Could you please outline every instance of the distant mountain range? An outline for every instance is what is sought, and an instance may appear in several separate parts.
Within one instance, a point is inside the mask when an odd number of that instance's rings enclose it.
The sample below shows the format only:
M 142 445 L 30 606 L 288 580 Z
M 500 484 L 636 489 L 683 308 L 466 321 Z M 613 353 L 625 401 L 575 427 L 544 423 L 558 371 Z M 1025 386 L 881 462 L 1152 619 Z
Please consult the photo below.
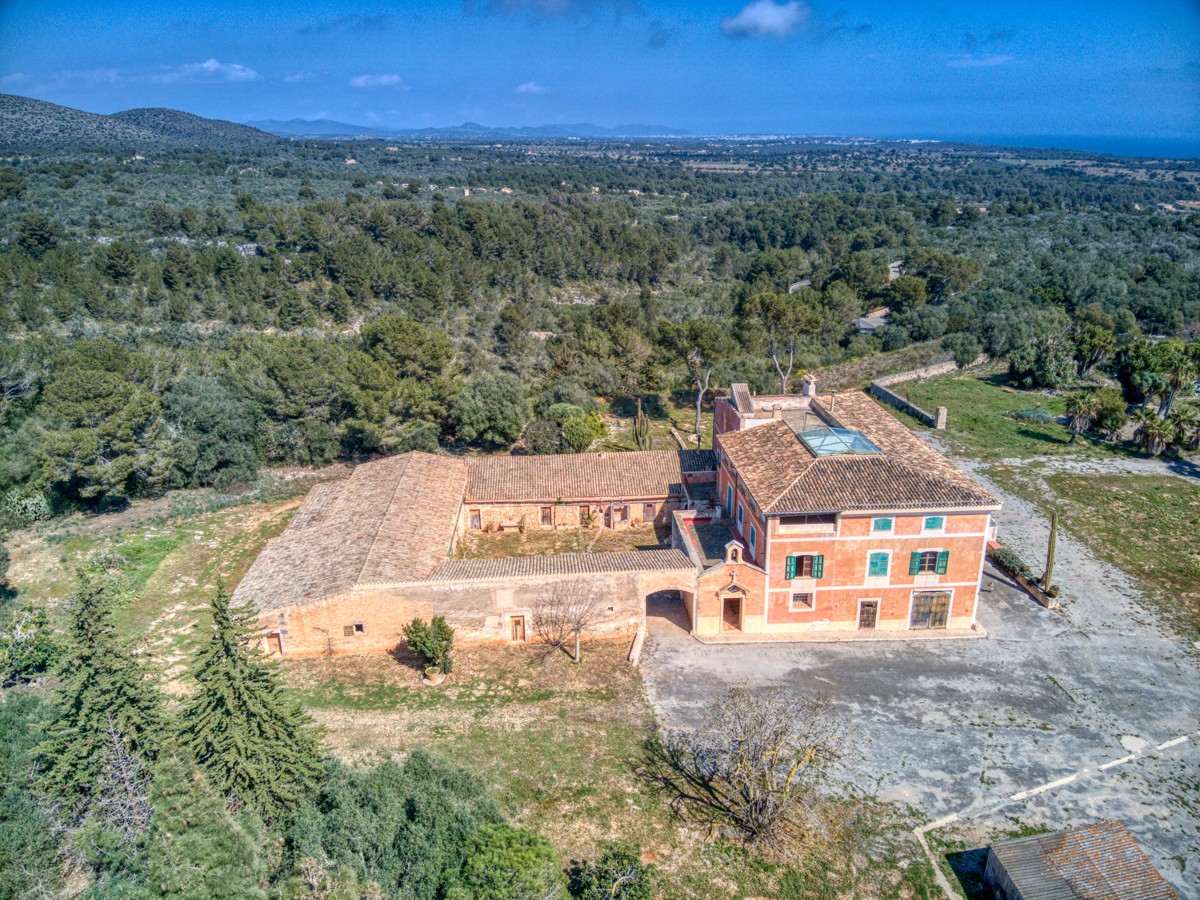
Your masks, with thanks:
M 0 150 L 74 150 L 137 151 L 193 148 L 208 149 L 225 149 L 234 147 L 279 145 L 279 138 L 249 126 L 226 121 L 209 119 L 171 109 L 156 108 L 127 110 L 110 115 L 95 114 L 43 101 L 0 93 Z
M 263 131 L 284 137 L 326 139 L 336 138 L 357 139 L 371 138 L 388 139 L 438 139 L 455 140 L 590 138 L 678 137 L 690 135 L 688 131 L 656 125 L 631 124 L 608 128 L 585 123 L 515 127 L 490 127 L 471 122 L 456 126 L 404 129 L 378 128 L 351 124 L 325 119 L 312 120 L 292 119 L 287 121 L 271 120 L 252 121 L 246 124 Z

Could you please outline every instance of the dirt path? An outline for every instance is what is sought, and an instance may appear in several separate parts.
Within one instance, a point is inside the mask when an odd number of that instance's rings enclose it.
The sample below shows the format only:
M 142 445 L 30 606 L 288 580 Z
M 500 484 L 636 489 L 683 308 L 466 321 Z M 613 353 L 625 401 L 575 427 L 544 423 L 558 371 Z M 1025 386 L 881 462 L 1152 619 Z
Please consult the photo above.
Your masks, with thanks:
M 1069 458 L 1058 456 L 1036 456 L 1025 458 L 1006 458 L 988 465 L 1000 465 L 1009 467 L 1078 475 L 1127 475 L 1172 476 L 1191 481 L 1200 481 L 1200 464 L 1186 459 L 1145 458 L 1141 457 Z M 952 457 L 961 468 L 968 469 L 982 465 L 974 461 L 955 457 L 938 437 L 931 433 L 924 435 L 926 439 L 944 454 Z

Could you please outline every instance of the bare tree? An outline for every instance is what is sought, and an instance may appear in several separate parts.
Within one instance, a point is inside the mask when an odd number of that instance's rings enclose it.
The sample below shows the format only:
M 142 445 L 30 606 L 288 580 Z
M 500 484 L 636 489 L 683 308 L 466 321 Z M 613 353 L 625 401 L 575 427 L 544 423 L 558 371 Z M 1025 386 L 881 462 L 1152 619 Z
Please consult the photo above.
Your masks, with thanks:
M 118 834 L 122 845 L 130 848 L 148 833 L 151 821 L 150 778 L 144 764 L 130 749 L 124 738 L 110 718 L 107 730 L 106 751 L 107 760 L 102 775 L 96 801 L 105 826 Z
M 552 582 L 538 594 L 533 604 L 531 622 L 535 634 L 550 647 L 566 651 L 566 643 L 574 638 L 573 659 L 579 663 L 581 633 L 592 626 L 603 617 L 605 611 L 603 595 L 594 583 L 584 578 Z
M 686 806 L 715 824 L 727 824 L 752 841 L 778 845 L 802 832 L 804 817 L 816 799 L 816 793 L 834 765 L 846 757 L 851 746 L 850 735 L 828 695 L 799 695 L 779 688 L 754 693 L 740 686 L 709 703 L 696 730 L 668 732 L 653 751 L 648 775 L 677 794 L 673 802 Z

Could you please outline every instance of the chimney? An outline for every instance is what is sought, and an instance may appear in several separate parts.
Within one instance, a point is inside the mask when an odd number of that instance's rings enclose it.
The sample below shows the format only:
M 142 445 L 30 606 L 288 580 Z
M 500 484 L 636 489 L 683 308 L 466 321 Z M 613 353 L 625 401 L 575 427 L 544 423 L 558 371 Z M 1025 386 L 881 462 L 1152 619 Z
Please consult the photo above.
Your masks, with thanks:
M 802 396 L 809 397 L 815 396 L 816 392 L 816 380 L 813 375 L 806 373 L 802 380 Z
M 782 419 L 782 407 L 778 404 L 772 407 L 772 419 Z

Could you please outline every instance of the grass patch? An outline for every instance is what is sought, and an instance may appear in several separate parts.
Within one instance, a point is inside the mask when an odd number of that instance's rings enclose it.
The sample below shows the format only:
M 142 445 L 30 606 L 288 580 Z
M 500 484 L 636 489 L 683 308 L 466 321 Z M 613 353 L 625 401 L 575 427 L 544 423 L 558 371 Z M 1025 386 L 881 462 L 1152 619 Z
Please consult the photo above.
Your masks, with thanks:
M 1110 476 L 1051 474 L 1045 479 L 1060 502 L 1065 525 L 1089 544 L 1097 554 L 1149 586 L 1171 618 L 1193 637 L 1200 635 L 1200 553 L 1192 537 L 1200 534 L 1200 486 L 1175 477 L 1130 475 Z
M 345 759 L 371 760 L 381 753 L 402 753 L 418 747 L 478 772 L 517 821 L 544 832 L 566 859 L 592 857 L 605 840 L 632 840 L 655 864 L 661 898 L 790 897 L 937 897 L 932 872 L 909 832 L 914 823 L 896 808 L 865 801 L 831 802 L 797 860 L 772 860 L 733 841 L 708 839 L 675 819 L 665 797 L 639 776 L 644 743 L 652 732 L 653 719 L 638 672 L 626 663 L 624 643 L 587 643 L 579 666 L 560 654 L 545 656 L 537 646 L 464 648 L 456 652 L 454 673 L 438 688 L 423 687 L 415 661 L 383 654 L 283 662 L 290 689 L 326 729 L 327 746 Z
M 931 413 L 940 405 L 949 409 L 947 429 L 943 434 L 948 445 L 961 454 L 985 461 L 1037 457 L 1074 457 L 1082 459 L 1133 455 L 1135 451 L 1124 445 L 1104 443 L 1082 437 L 1072 445 L 1067 428 L 1056 421 L 1042 422 L 1020 420 L 1009 415 L 1017 411 L 1043 409 L 1054 419 L 1065 414 L 1065 399 L 1038 391 L 1017 390 L 1007 386 L 1003 372 L 992 369 L 903 383 L 890 387 L 893 391 Z M 928 427 L 897 410 L 896 415 L 916 429 Z

